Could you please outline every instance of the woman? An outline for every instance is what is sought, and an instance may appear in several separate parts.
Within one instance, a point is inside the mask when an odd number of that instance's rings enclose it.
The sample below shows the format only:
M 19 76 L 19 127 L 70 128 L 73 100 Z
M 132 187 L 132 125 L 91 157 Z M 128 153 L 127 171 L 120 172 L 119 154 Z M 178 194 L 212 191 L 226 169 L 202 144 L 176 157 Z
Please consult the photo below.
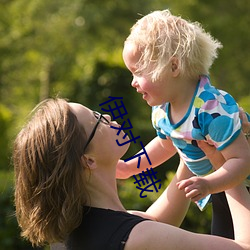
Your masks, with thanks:
M 177 188 L 178 180 L 188 178 L 190 174 L 181 162 L 175 177 L 169 186 L 160 197 L 145 213 L 139 212 L 128 213 L 119 200 L 116 183 L 116 164 L 125 153 L 130 145 L 117 146 L 116 139 L 120 142 L 127 140 L 122 132 L 117 138 L 116 130 L 109 126 L 119 126 L 116 122 L 112 122 L 109 115 L 102 115 L 76 103 L 68 103 L 62 99 L 50 99 L 43 102 L 36 108 L 32 117 L 25 127 L 19 133 L 15 141 L 13 156 L 15 172 L 15 198 L 17 219 L 22 230 L 22 235 L 34 245 L 40 245 L 57 242 L 65 242 L 66 249 L 106 249 L 110 250 L 125 249 L 172 249 L 250 249 L 250 241 L 248 229 L 250 222 L 250 201 L 246 189 L 242 185 L 227 191 L 227 196 L 232 214 L 235 227 L 236 240 L 231 240 L 213 236 L 196 234 L 174 227 L 180 225 L 189 203 L 185 197 L 185 193 Z

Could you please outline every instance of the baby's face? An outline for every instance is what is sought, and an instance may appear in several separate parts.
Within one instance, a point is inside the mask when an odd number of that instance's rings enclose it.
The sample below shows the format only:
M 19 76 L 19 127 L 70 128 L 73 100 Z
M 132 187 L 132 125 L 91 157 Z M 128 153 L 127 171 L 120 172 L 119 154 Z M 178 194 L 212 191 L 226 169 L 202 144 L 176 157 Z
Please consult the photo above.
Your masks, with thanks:
M 158 79 L 152 82 L 152 74 L 147 72 L 152 72 L 153 69 L 146 70 L 141 72 L 138 67 L 138 63 L 141 57 L 141 53 L 136 46 L 129 42 L 125 44 L 123 51 L 123 59 L 125 64 L 128 69 L 132 74 L 133 80 L 132 78 L 131 86 L 135 88 L 138 93 L 142 94 L 142 98 L 146 101 L 149 106 L 153 106 L 160 105 L 164 103 L 168 100 L 167 87 L 169 84 L 169 77 L 166 71 L 164 79 Z M 149 68 L 150 66 L 152 64 L 149 64 Z

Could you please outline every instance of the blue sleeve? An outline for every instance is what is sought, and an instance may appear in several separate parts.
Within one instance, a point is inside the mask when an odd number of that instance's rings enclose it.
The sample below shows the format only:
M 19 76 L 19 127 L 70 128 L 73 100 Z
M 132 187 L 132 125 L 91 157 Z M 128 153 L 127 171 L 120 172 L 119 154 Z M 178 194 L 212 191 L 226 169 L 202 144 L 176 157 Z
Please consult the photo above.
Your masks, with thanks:
M 156 131 L 157 136 L 161 138 L 162 139 L 167 139 L 166 135 L 165 135 L 158 131 Z
M 165 127 L 165 129 L 169 126 L 166 126 L 167 119 L 166 121 L 165 117 L 166 117 L 165 105 L 160 107 L 158 106 L 152 107 L 152 111 L 151 116 L 152 124 L 154 128 L 156 131 L 157 136 L 158 136 L 162 139 L 167 139 L 167 135 L 168 137 L 169 135 L 164 129 Z M 165 134 L 163 133 L 166 132 Z

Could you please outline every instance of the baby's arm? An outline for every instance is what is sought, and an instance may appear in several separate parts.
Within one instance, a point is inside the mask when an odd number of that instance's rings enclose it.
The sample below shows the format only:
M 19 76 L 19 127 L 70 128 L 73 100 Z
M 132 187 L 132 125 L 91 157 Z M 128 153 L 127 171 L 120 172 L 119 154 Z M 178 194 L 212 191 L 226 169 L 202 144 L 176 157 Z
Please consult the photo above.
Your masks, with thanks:
M 215 193 L 223 191 L 233 187 L 243 182 L 247 177 L 250 173 L 250 149 L 248 144 L 242 132 L 235 140 L 233 143 L 220 152 L 223 157 L 224 157 L 225 161 L 223 165 L 216 171 L 204 177 L 191 177 L 190 179 L 184 180 L 178 183 L 178 187 L 185 190 L 186 196 L 194 201 L 196 201 L 204 197 L 210 193 Z M 223 158 L 220 157 L 220 160 L 214 160 L 223 164 Z
M 124 179 L 128 178 L 133 175 L 135 175 L 144 171 L 148 168 L 153 168 L 161 164 L 172 157 L 176 152 L 176 150 L 172 143 L 173 142 L 169 139 L 164 140 L 158 137 L 156 137 L 144 147 L 150 160 L 152 165 L 150 165 L 147 158 L 145 154 L 142 154 L 139 168 L 137 168 L 138 161 L 138 157 L 137 157 L 126 162 L 122 160 L 119 161 L 117 165 L 116 178 L 120 179 Z

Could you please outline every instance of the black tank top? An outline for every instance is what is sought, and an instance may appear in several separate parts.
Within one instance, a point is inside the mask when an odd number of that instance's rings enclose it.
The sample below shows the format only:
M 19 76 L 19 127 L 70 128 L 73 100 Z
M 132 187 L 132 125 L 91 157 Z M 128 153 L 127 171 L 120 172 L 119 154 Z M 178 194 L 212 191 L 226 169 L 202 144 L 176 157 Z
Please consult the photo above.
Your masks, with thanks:
M 91 207 L 85 207 L 84 215 L 81 223 L 79 227 L 74 230 L 70 235 L 66 243 L 66 250 L 71 250 L 123 250 L 130 233 L 134 226 L 141 222 L 146 220 L 144 218 L 124 212 L 116 211 L 108 209 L 97 208 Z

